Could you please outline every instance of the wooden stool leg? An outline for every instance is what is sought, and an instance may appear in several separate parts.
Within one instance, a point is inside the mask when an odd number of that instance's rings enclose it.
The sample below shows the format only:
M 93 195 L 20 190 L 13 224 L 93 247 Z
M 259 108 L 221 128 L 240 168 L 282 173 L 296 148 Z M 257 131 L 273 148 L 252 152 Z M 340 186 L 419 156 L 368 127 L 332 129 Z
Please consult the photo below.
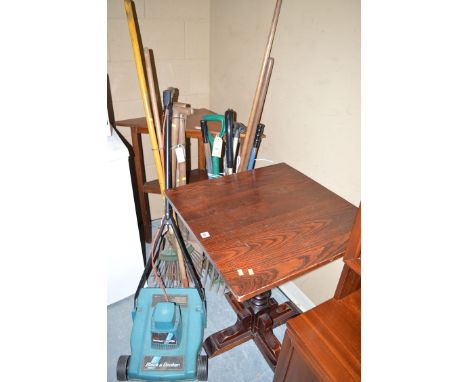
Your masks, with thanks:
M 147 194 L 143 190 L 143 186 L 146 180 L 144 165 L 143 152 L 142 147 L 141 134 L 137 134 L 136 129 L 131 129 L 132 144 L 134 153 L 134 157 L 135 169 L 137 184 L 139 205 L 143 228 L 143 232 L 144 238 L 146 243 L 151 243 L 152 234 L 151 229 L 151 218 L 149 208 L 149 203 Z

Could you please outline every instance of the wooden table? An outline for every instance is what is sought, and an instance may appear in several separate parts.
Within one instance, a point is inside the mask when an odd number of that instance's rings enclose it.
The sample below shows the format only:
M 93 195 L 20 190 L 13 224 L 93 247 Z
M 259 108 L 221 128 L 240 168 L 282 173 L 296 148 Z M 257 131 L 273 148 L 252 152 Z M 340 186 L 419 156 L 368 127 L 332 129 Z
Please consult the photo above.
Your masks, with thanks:
M 234 325 L 212 335 L 205 340 L 204 348 L 211 358 L 250 339 L 254 340 L 270 366 L 275 369 L 281 345 L 273 333 L 273 329 L 299 313 L 291 302 L 280 304 L 270 297 L 271 289 L 337 259 L 344 253 L 356 212 L 356 207 L 288 165 L 283 163 L 212 180 L 190 184 L 167 191 L 167 198 L 177 213 L 198 240 L 204 251 L 231 290 L 225 295 L 238 317 Z

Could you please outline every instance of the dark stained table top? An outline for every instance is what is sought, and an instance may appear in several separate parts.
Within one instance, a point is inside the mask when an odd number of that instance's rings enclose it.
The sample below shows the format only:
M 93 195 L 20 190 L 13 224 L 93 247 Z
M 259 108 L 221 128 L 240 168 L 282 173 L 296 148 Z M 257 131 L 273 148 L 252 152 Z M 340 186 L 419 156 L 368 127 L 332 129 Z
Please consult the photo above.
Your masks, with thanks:
M 168 190 L 166 194 L 170 203 L 195 236 L 237 299 L 241 302 L 328 263 L 343 256 L 356 213 L 357 208 L 329 190 L 286 164 L 282 163 L 212 180 L 203 181 Z M 201 234 L 206 232 L 210 235 L 204 239 Z

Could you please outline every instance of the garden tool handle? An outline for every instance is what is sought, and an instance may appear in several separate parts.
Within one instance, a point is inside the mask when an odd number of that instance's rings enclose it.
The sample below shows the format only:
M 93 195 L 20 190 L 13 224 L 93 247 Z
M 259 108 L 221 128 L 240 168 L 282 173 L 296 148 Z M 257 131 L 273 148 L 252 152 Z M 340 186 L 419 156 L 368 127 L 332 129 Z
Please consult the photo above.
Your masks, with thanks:
M 172 87 L 169 87 L 169 88 L 163 91 L 163 105 L 166 110 L 169 106 L 171 110 L 172 112 L 172 101 L 171 103 L 174 94 L 174 90 L 176 90 Z
M 252 170 L 255 166 L 255 160 L 261 140 L 265 125 L 260 123 L 257 126 L 256 132 L 253 144 L 249 161 L 248 166 L 248 170 Z
M 206 120 L 202 120 L 201 119 L 200 124 L 202 135 L 203 143 L 208 143 L 208 129 L 207 122 Z
M 141 49 L 134 12 L 134 3 L 130 0 L 125 0 L 124 4 L 130 36 L 131 43 L 135 61 L 139 85 L 145 114 L 146 122 L 148 129 L 152 151 L 160 188 L 161 194 L 164 197 L 165 186 L 164 181 L 164 174 L 154 124 L 146 81 L 142 58 L 143 54 Z
M 242 123 L 238 122 L 234 122 L 234 138 L 239 138 L 241 133 L 244 133 L 246 129 L 246 126 Z
M 232 109 L 228 109 L 225 113 L 226 140 L 226 149 L 225 151 L 227 168 L 226 171 L 226 175 L 232 174 L 233 164 L 233 140 L 232 142 L 233 136 L 232 137 L 233 129 L 233 124 L 234 112 Z
M 172 116 L 172 99 L 174 91 L 173 88 L 169 88 L 163 91 L 163 102 L 165 113 L 165 127 L 164 135 L 165 143 L 165 166 L 166 170 L 165 174 L 166 180 L 166 189 L 172 189 L 172 170 L 171 172 L 172 164 L 171 142 Z
M 204 147 L 205 153 L 206 167 L 208 174 L 212 174 L 212 162 L 210 144 L 208 138 L 208 128 L 207 123 L 205 120 L 201 120 L 200 123 L 201 128 Z
M 222 138 L 225 133 L 225 122 L 224 115 L 218 114 L 207 114 L 202 117 L 203 120 L 207 121 L 211 121 L 220 122 L 221 124 L 221 128 L 219 133 L 217 135 Z
M 254 147 L 258 149 L 259 148 L 263 133 L 265 126 L 264 124 L 260 123 L 257 126 L 256 134 L 255 136 L 254 143 Z
M 277 0 L 270 29 L 269 35 L 258 80 L 255 94 L 248 122 L 248 126 L 241 152 L 240 171 L 245 171 L 247 168 L 249 151 L 252 146 L 255 125 L 259 122 L 264 103 L 274 61 L 270 56 L 271 51 L 281 8 L 282 0 Z
M 224 115 L 214 114 L 207 114 L 202 117 L 202 120 L 207 121 L 214 121 L 219 122 L 221 123 L 221 127 L 220 131 L 217 135 L 218 137 L 222 137 L 224 135 L 225 131 L 225 124 Z M 220 173 L 220 158 L 213 155 L 212 160 L 212 173 L 213 177 L 218 177 Z M 214 139 L 212 135 L 210 135 L 209 130 L 207 135 L 210 143 L 214 146 Z

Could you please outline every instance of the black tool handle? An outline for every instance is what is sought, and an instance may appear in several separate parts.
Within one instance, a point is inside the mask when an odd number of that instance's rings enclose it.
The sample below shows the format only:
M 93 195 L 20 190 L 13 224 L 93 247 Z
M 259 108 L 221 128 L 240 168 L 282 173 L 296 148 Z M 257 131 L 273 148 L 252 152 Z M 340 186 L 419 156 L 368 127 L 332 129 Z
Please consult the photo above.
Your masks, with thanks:
M 227 168 L 232 169 L 233 167 L 233 136 L 234 112 L 232 109 L 228 109 L 225 113 L 225 117 L 226 139 L 226 160 Z
M 202 133 L 203 143 L 208 143 L 208 130 L 207 121 L 203 120 L 201 120 L 200 123 L 201 131 Z
M 165 199 L 165 215 L 162 221 L 171 225 L 179 246 L 181 250 L 188 270 L 198 292 L 202 301 L 205 301 L 205 296 L 199 279 L 192 261 L 186 247 L 179 228 L 172 213 L 172 208 L 166 196 Z M 166 170 L 171 168 L 171 161 L 172 157 L 171 152 L 171 131 L 172 123 L 173 105 L 172 100 L 174 92 L 173 87 L 163 91 L 163 102 L 166 114 L 165 133 L 165 169 L 166 189 L 172 188 L 172 176 L 171 171 Z M 163 227 L 160 228 L 162 231 Z
M 172 106 L 173 87 L 163 91 L 163 103 L 165 111 L 165 133 L 165 171 L 166 189 L 172 188 L 172 171 L 170 170 L 172 167 L 171 143 L 171 132 L 173 105 Z M 167 214 L 170 211 L 166 211 Z
M 265 126 L 264 124 L 259 123 L 257 126 L 256 132 L 254 140 L 254 144 L 253 146 L 258 149 L 259 148 L 263 133 Z
M 246 130 L 246 126 L 243 124 L 239 122 L 235 122 L 234 125 L 234 138 L 239 138 L 241 133 L 244 133 Z
M 174 88 L 170 87 L 169 88 L 163 91 L 163 107 L 166 108 L 170 105 L 172 111 L 172 100 L 174 93 Z

